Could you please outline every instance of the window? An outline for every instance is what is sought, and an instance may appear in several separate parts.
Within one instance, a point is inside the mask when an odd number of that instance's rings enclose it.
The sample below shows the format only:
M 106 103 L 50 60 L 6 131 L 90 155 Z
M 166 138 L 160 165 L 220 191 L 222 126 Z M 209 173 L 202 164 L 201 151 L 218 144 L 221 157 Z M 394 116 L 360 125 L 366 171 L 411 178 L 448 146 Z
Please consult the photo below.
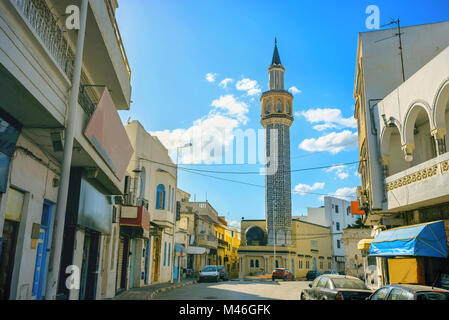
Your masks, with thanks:
M 405 292 L 401 289 L 395 288 L 391 290 L 391 292 L 388 297 L 388 300 L 406 300 L 408 299 L 404 299 L 403 296 L 403 294 L 405 298 L 408 295 L 404 295 Z
M 165 193 L 166 195 L 165 186 L 161 184 L 157 186 L 156 201 L 156 209 L 160 210 L 164 210 L 165 208 Z
M 259 260 L 255 260 L 255 267 L 258 268 L 259 268 Z
M 321 278 L 318 283 L 317 286 L 318 287 L 324 288 L 325 287 L 327 282 L 328 282 L 328 279 L 325 277 L 321 277 Z
M 298 268 L 301 269 L 303 268 L 303 262 L 304 261 L 300 260 L 298 262 Z
M 331 269 L 332 265 L 331 267 L 331 262 L 328 262 L 328 269 Z
M 320 269 L 323 269 L 324 267 L 324 266 L 323 262 L 320 262 Z
M 170 266 L 171 254 L 171 243 L 169 243 L 168 256 L 168 266 Z
M 266 114 L 270 114 L 271 110 L 271 106 L 270 102 L 267 102 L 265 109 L 265 112 Z
M 276 107 L 276 111 L 277 113 L 281 113 L 282 111 L 282 105 L 280 100 L 277 100 Z
M 254 261 L 252 258 L 250 261 L 250 268 L 254 268 Z
M 339 240 L 337 240 L 337 248 L 341 248 L 341 241 Z
M 287 101 L 286 106 L 286 110 L 287 114 L 291 114 L 291 111 L 289 103 Z
M 306 261 L 306 269 L 310 269 L 310 261 Z
M 335 212 L 338 213 L 339 213 L 339 209 L 338 205 L 335 205 Z
M 167 246 L 167 242 L 164 242 L 164 264 L 162 265 L 166 266 L 166 256 Z
M 374 293 L 371 299 L 372 300 L 385 300 L 385 299 L 388 293 L 389 289 L 388 287 L 386 288 L 384 288 L 380 289 Z
M 171 199 L 172 193 L 171 186 L 169 186 L 168 201 L 168 207 L 167 205 L 169 212 L 171 209 Z
M 339 231 L 340 231 L 340 223 L 338 222 L 336 222 L 336 230 Z
M 313 240 L 311 242 L 311 246 L 313 247 L 317 247 L 318 246 L 318 242 Z

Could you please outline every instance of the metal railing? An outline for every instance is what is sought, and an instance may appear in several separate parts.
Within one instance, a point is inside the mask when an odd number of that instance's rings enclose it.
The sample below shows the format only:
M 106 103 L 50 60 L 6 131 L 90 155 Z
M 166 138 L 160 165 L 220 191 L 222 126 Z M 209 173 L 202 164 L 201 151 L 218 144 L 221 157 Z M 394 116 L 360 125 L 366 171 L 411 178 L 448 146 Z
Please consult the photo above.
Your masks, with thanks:
M 70 80 L 72 79 L 74 64 L 74 55 L 65 37 L 65 31 L 59 26 L 59 18 L 56 19 L 44 0 L 10 0 L 11 2 L 36 33 L 46 48 L 57 63 Z M 60 24 L 64 27 L 64 22 Z
M 108 12 L 114 31 L 115 36 L 120 49 L 124 64 L 126 70 L 130 81 L 131 79 L 131 70 L 127 56 L 122 40 L 118 25 L 114 14 L 110 4 L 108 0 L 105 0 L 105 4 L 107 8 Z
M 78 99 L 78 101 L 80 105 L 89 117 L 89 118 L 92 117 L 97 105 L 94 101 L 91 94 L 90 95 L 85 85 L 81 85 L 80 88 Z

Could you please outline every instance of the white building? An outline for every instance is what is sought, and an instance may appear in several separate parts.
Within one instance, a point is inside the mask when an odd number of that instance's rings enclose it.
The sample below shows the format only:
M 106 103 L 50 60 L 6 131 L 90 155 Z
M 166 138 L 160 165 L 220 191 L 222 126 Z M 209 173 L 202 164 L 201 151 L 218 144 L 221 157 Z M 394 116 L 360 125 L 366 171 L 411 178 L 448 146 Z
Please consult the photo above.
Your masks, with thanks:
M 355 116 L 358 122 L 361 186 L 357 189 L 360 207 L 366 211 L 365 224 L 372 226 L 379 232 L 386 228 L 397 226 L 409 226 L 443 219 L 449 226 L 449 135 L 449 21 L 401 28 L 402 52 L 402 60 L 400 54 L 398 32 L 397 28 L 359 33 L 354 95 L 356 102 Z M 388 282 L 388 266 L 383 258 L 377 258 L 379 285 Z M 433 268 L 427 267 L 426 272 L 432 269 L 435 274 L 426 274 L 427 284 L 439 272 L 437 267 Z M 381 40 L 392 36 L 389 40 Z
M 30 300 L 55 299 L 56 294 L 65 299 L 98 299 L 115 296 L 116 243 L 118 238 L 117 225 L 113 220 L 114 210 L 113 196 L 122 194 L 124 180 L 122 175 L 128 160 L 127 136 L 116 110 L 129 110 L 131 94 L 130 71 L 115 19 L 116 1 L 88 1 L 87 22 L 80 79 L 74 76 L 75 55 L 77 51 L 77 36 L 81 31 L 63 29 L 66 7 L 74 3 L 67 0 L 0 0 L 0 124 L 0 248 L 0 299 L 19 299 Z M 65 222 L 55 220 L 64 146 L 63 137 L 67 132 L 69 97 L 72 91 L 79 94 L 78 104 L 75 100 L 74 148 L 71 163 L 71 172 Z M 80 272 L 80 290 L 66 286 L 67 266 L 75 266 Z M 64 241 L 53 241 L 58 230 L 63 231 Z M 55 245 L 63 245 L 62 256 L 54 253 Z M 113 142 L 120 144 L 120 149 L 111 148 L 111 136 Z M 55 262 L 59 267 L 48 270 Z M 79 79 L 81 86 L 74 85 Z
M 359 217 L 351 214 L 350 207 L 350 202 L 338 198 L 330 197 L 324 197 L 324 206 L 319 208 L 308 208 L 308 212 L 307 216 L 299 216 L 293 218 L 303 221 L 325 226 L 331 228 L 333 261 L 333 269 L 339 272 L 345 271 L 345 254 L 342 240 L 343 234 L 343 229 L 351 225 L 355 224 Z

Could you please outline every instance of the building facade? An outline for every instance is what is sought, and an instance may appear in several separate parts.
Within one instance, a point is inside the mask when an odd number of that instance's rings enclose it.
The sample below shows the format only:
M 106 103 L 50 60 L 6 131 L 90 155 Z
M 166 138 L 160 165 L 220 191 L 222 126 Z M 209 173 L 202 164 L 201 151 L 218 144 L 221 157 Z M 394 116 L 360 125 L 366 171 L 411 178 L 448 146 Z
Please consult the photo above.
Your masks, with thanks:
M 325 196 L 324 199 L 324 206 L 317 208 L 308 208 L 308 212 L 307 216 L 294 217 L 300 220 L 310 222 L 331 228 L 332 240 L 332 269 L 338 272 L 345 272 L 345 248 L 342 240 L 343 236 L 343 229 L 356 223 L 358 216 L 351 214 L 350 206 L 350 202 L 338 198 Z
M 29 1 L 9 0 L 0 2 L 0 114 L 1 130 L 2 147 L 0 154 L 0 299 L 14 299 L 34 300 L 62 298 L 69 299 L 100 299 L 114 294 L 115 264 L 112 240 L 117 234 L 117 225 L 114 221 L 114 196 L 122 194 L 124 179 L 123 175 L 131 149 L 117 110 L 129 110 L 131 97 L 130 70 L 115 18 L 116 1 L 95 1 L 83 2 L 88 10 L 84 11 L 87 22 L 83 44 L 78 43 L 77 37 L 82 31 L 62 30 L 61 25 L 67 6 L 72 5 L 71 1 Z M 67 201 L 67 221 L 55 219 L 61 177 L 64 142 L 69 120 L 73 122 L 74 143 L 70 166 L 69 190 L 78 192 L 78 198 L 69 193 Z M 79 285 L 67 286 L 66 281 L 71 274 L 66 272 L 69 266 L 80 274 Z M 65 233 L 62 255 L 55 253 L 55 246 L 61 244 L 52 240 L 61 232 Z M 76 54 L 82 47 L 84 52 L 80 72 L 75 67 Z M 122 144 L 120 150 L 111 149 L 111 141 Z M 69 104 L 73 105 L 73 118 L 69 119 Z M 70 102 L 70 97 L 77 97 L 78 101 Z M 103 270 L 104 265 L 113 266 Z
M 358 198 L 360 206 L 366 213 L 364 220 L 365 224 L 373 227 L 375 239 L 382 236 L 386 230 L 395 227 L 408 227 L 412 230 L 418 230 L 412 226 L 444 220 L 446 224 L 449 218 L 448 159 L 447 139 L 449 90 L 449 22 L 435 23 L 401 28 L 402 42 L 402 50 L 398 49 L 398 35 L 391 41 L 377 41 L 385 37 L 398 34 L 396 29 L 359 33 L 354 95 L 356 99 L 355 116 L 358 122 L 361 185 L 358 189 Z M 379 286 L 389 282 L 393 275 L 389 274 L 390 268 L 401 257 L 386 253 L 378 252 L 374 255 L 377 262 L 377 273 Z M 441 262 L 424 255 L 415 259 L 424 259 L 427 270 L 433 270 L 422 279 L 422 283 L 432 283 L 439 274 L 448 274 L 447 250 L 441 254 Z
M 332 269 L 332 252 L 331 231 L 329 227 L 299 220 L 294 218 L 292 221 L 292 246 L 272 246 L 267 243 L 268 236 L 266 230 L 266 220 L 243 220 L 241 224 L 241 245 L 238 251 L 239 255 L 239 278 L 243 279 L 248 276 L 266 275 L 270 274 L 276 268 L 285 268 L 289 270 L 294 274 L 295 278 L 305 278 L 308 271 L 319 271 L 323 273 Z

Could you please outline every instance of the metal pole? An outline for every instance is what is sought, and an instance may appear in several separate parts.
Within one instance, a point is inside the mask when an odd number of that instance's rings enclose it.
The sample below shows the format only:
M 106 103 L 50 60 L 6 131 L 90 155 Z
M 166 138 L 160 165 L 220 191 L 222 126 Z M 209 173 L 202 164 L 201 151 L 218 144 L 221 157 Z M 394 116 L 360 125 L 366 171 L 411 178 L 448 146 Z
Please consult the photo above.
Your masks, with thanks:
M 73 145 L 74 136 L 76 124 L 76 112 L 79 93 L 84 45 L 88 7 L 88 0 L 82 0 L 80 15 L 80 29 L 78 33 L 76 48 L 76 54 L 74 64 L 74 70 L 72 80 L 72 85 L 69 97 L 68 106 L 68 112 L 67 123 L 65 133 L 65 139 L 62 168 L 60 178 L 60 183 L 57 199 L 55 221 L 53 250 L 50 263 L 49 274 L 46 285 L 46 300 L 54 300 L 56 296 L 58 284 L 64 232 L 65 216 L 69 184 Z
M 400 19 L 397 20 L 398 27 L 399 43 L 399 47 L 401 59 L 402 73 L 403 78 L 403 82 L 405 82 L 405 72 L 404 67 L 403 54 L 402 39 L 401 34 Z
M 171 267 L 171 274 L 170 283 L 174 283 L 173 275 L 174 269 L 174 264 L 176 255 L 175 252 L 175 234 L 176 214 L 176 210 L 173 216 L 173 230 L 172 237 L 173 259 Z M 178 170 L 179 152 L 179 148 L 180 150 L 179 146 L 177 149 L 176 168 L 176 178 L 174 196 L 175 202 L 175 206 L 177 203 L 177 195 L 178 175 Z

